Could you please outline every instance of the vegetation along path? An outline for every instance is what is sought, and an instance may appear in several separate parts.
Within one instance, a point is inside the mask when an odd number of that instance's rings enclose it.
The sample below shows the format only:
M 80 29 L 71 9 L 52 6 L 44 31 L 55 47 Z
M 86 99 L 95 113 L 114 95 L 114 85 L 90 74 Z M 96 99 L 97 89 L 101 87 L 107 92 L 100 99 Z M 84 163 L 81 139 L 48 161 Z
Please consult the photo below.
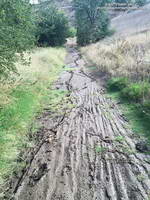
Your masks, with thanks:
M 66 91 L 65 97 L 61 103 L 63 107 L 66 103 L 67 107 L 60 109 L 58 113 L 55 113 L 55 117 L 47 108 L 38 120 L 41 125 L 41 127 L 37 134 L 39 139 L 38 145 L 29 156 L 30 160 L 27 168 L 19 179 L 13 183 L 13 199 L 18 200 L 148 200 L 150 197 L 150 182 L 149 178 L 150 172 L 150 156 L 136 151 L 136 145 L 139 139 L 132 132 L 129 127 L 127 121 L 119 110 L 118 105 L 113 102 L 110 98 L 106 97 L 104 89 L 100 85 L 96 78 L 89 73 L 85 68 L 85 64 L 75 47 L 69 46 L 66 64 L 64 71 L 55 85 L 55 89 L 59 91 Z

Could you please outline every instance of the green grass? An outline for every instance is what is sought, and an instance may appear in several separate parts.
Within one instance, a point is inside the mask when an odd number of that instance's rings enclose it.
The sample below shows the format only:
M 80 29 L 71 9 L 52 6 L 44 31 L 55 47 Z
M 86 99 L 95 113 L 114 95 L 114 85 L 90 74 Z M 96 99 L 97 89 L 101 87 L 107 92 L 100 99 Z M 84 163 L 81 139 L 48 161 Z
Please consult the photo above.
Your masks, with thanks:
M 67 72 L 71 71 L 74 71 L 78 68 L 76 67 L 66 67 L 65 66 L 64 71 L 69 71 Z
M 114 140 L 117 142 L 122 142 L 126 139 L 122 136 L 116 136 Z
M 103 153 L 108 150 L 106 149 L 108 148 L 100 146 L 96 146 L 95 149 L 96 153 Z
M 138 102 L 142 101 L 146 98 L 149 97 L 150 91 L 150 84 L 148 82 L 144 81 L 143 82 L 131 83 L 130 82 L 129 86 L 124 88 L 121 92 L 123 97 L 129 99 L 127 100 Z
M 118 77 L 116 78 L 117 77 L 110 79 L 107 84 L 107 88 L 111 91 L 117 91 L 121 90 L 126 87 L 127 87 L 127 86 L 129 82 L 128 78 L 124 77 Z
M 140 182 L 144 182 L 142 181 L 146 180 L 147 177 L 141 174 L 139 174 L 138 176 L 137 174 L 137 178 Z
M 35 118 L 39 112 L 42 112 L 42 110 L 46 104 L 51 104 L 52 108 L 54 104 L 58 104 L 65 95 L 65 91 L 56 91 L 50 88 L 54 81 L 58 79 L 58 76 L 63 69 L 65 56 L 65 50 L 62 48 L 45 48 L 37 49 L 32 55 L 32 62 L 30 67 L 18 65 L 21 79 L 17 84 L 9 87 L 9 100 L 7 104 L 1 104 L 0 121 L 0 187 L 3 187 L 8 176 L 9 176 L 15 171 L 24 165 L 24 163 L 17 163 L 17 159 L 21 151 L 25 148 L 32 147 L 33 145 L 33 141 L 29 141 L 28 135 L 28 131 Z M 3 90 L 2 86 L 0 89 Z
M 141 104 L 129 101 L 128 100 L 121 97 L 120 92 L 110 92 L 109 90 L 109 96 L 118 101 L 121 102 L 121 107 L 123 112 L 125 116 L 129 121 L 131 127 L 134 133 L 135 133 L 140 137 L 146 137 L 150 143 L 150 116 L 146 113 L 145 113 Z
M 89 65 L 88 68 L 89 70 L 94 71 L 98 71 L 98 70 L 97 66 L 93 65 Z
M 126 103 L 124 105 L 124 112 L 128 120 L 130 121 L 133 128 L 133 131 L 138 134 L 140 135 L 138 136 L 146 136 L 146 138 L 148 138 L 149 143 L 150 141 L 150 116 L 145 113 L 142 108 L 140 104 L 136 104 Z
M 142 137 L 145 136 L 148 140 L 150 143 L 150 102 L 149 98 L 150 94 L 150 83 L 147 81 L 131 82 L 131 80 L 121 77 L 117 77 L 119 78 L 113 78 L 109 80 L 107 85 L 108 93 L 114 98 L 120 101 L 122 104 L 123 111 L 127 119 L 130 121 L 133 131 L 134 132 L 138 134 Z

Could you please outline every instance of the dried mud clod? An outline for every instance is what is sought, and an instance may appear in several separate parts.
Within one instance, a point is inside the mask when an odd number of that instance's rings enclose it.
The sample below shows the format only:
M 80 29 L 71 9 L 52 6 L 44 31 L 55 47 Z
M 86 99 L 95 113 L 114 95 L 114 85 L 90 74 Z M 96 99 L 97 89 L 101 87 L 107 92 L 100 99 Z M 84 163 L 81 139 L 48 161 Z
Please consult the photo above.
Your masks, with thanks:
M 56 84 L 57 89 L 69 91 L 70 104 L 76 106 L 69 106 L 72 108 L 65 108 L 64 114 L 56 117 L 50 114 L 44 114 L 39 119 L 43 127 L 39 130 L 40 139 L 28 166 L 26 171 L 13 188 L 13 198 L 16 200 L 148 200 L 150 196 L 150 182 L 149 177 L 150 171 L 149 156 L 136 151 L 137 144 L 136 137 L 133 137 L 133 133 L 127 128 L 127 122 L 118 108 L 118 105 L 112 102 L 112 100 L 105 97 L 103 88 L 99 86 L 99 83 L 93 74 L 89 74 L 84 67 L 84 63 L 77 50 L 72 47 L 67 47 L 68 51 L 65 70 L 60 77 Z

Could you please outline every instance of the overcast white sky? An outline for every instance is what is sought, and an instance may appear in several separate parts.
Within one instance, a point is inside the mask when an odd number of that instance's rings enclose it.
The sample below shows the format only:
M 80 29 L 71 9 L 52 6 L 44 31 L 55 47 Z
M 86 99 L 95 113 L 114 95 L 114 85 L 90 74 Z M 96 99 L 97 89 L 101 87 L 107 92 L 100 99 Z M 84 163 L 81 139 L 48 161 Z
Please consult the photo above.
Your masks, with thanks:
M 30 2 L 35 4 L 38 3 L 38 0 L 30 0 Z

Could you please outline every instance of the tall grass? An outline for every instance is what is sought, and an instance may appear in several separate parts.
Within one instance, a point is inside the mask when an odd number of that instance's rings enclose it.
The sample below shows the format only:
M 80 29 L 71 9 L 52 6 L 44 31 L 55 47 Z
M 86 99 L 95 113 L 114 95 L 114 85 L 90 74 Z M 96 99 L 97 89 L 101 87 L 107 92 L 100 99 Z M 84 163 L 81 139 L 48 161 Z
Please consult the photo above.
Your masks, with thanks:
M 81 49 L 83 54 L 89 62 L 95 65 L 100 71 L 105 72 L 116 79 L 110 79 L 110 86 L 114 87 L 119 87 L 126 88 L 122 92 L 123 95 L 133 100 L 137 100 L 143 102 L 149 100 L 150 94 L 150 83 L 149 85 L 150 77 L 150 32 L 141 33 L 136 35 L 129 36 L 124 39 L 109 40 L 100 42 L 96 44 L 91 45 Z
M 131 36 L 129 36 L 125 39 L 109 40 L 104 42 L 100 42 L 83 48 L 81 50 L 84 55 L 88 61 L 97 66 L 97 68 L 113 76 L 122 76 L 129 77 L 135 80 L 144 80 L 145 78 L 149 78 L 150 74 L 150 32 L 145 32 L 147 33 L 141 33 L 137 35 Z
M 50 96 L 50 88 L 55 80 L 56 80 L 64 65 L 64 59 L 66 54 L 65 49 L 61 48 L 39 48 L 34 51 L 31 55 L 31 66 L 24 66 L 18 63 L 17 66 L 20 76 L 16 77 L 16 81 L 13 83 L 0 84 L 0 91 L 2 95 L 0 95 L 0 159 L 0 186 L 3 187 L 5 183 L 5 178 L 12 173 L 18 167 L 17 160 L 20 150 L 25 147 L 33 145 L 28 138 L 28 130 L 37 113 L 42 110 L 43 105 L 47 103 Z

